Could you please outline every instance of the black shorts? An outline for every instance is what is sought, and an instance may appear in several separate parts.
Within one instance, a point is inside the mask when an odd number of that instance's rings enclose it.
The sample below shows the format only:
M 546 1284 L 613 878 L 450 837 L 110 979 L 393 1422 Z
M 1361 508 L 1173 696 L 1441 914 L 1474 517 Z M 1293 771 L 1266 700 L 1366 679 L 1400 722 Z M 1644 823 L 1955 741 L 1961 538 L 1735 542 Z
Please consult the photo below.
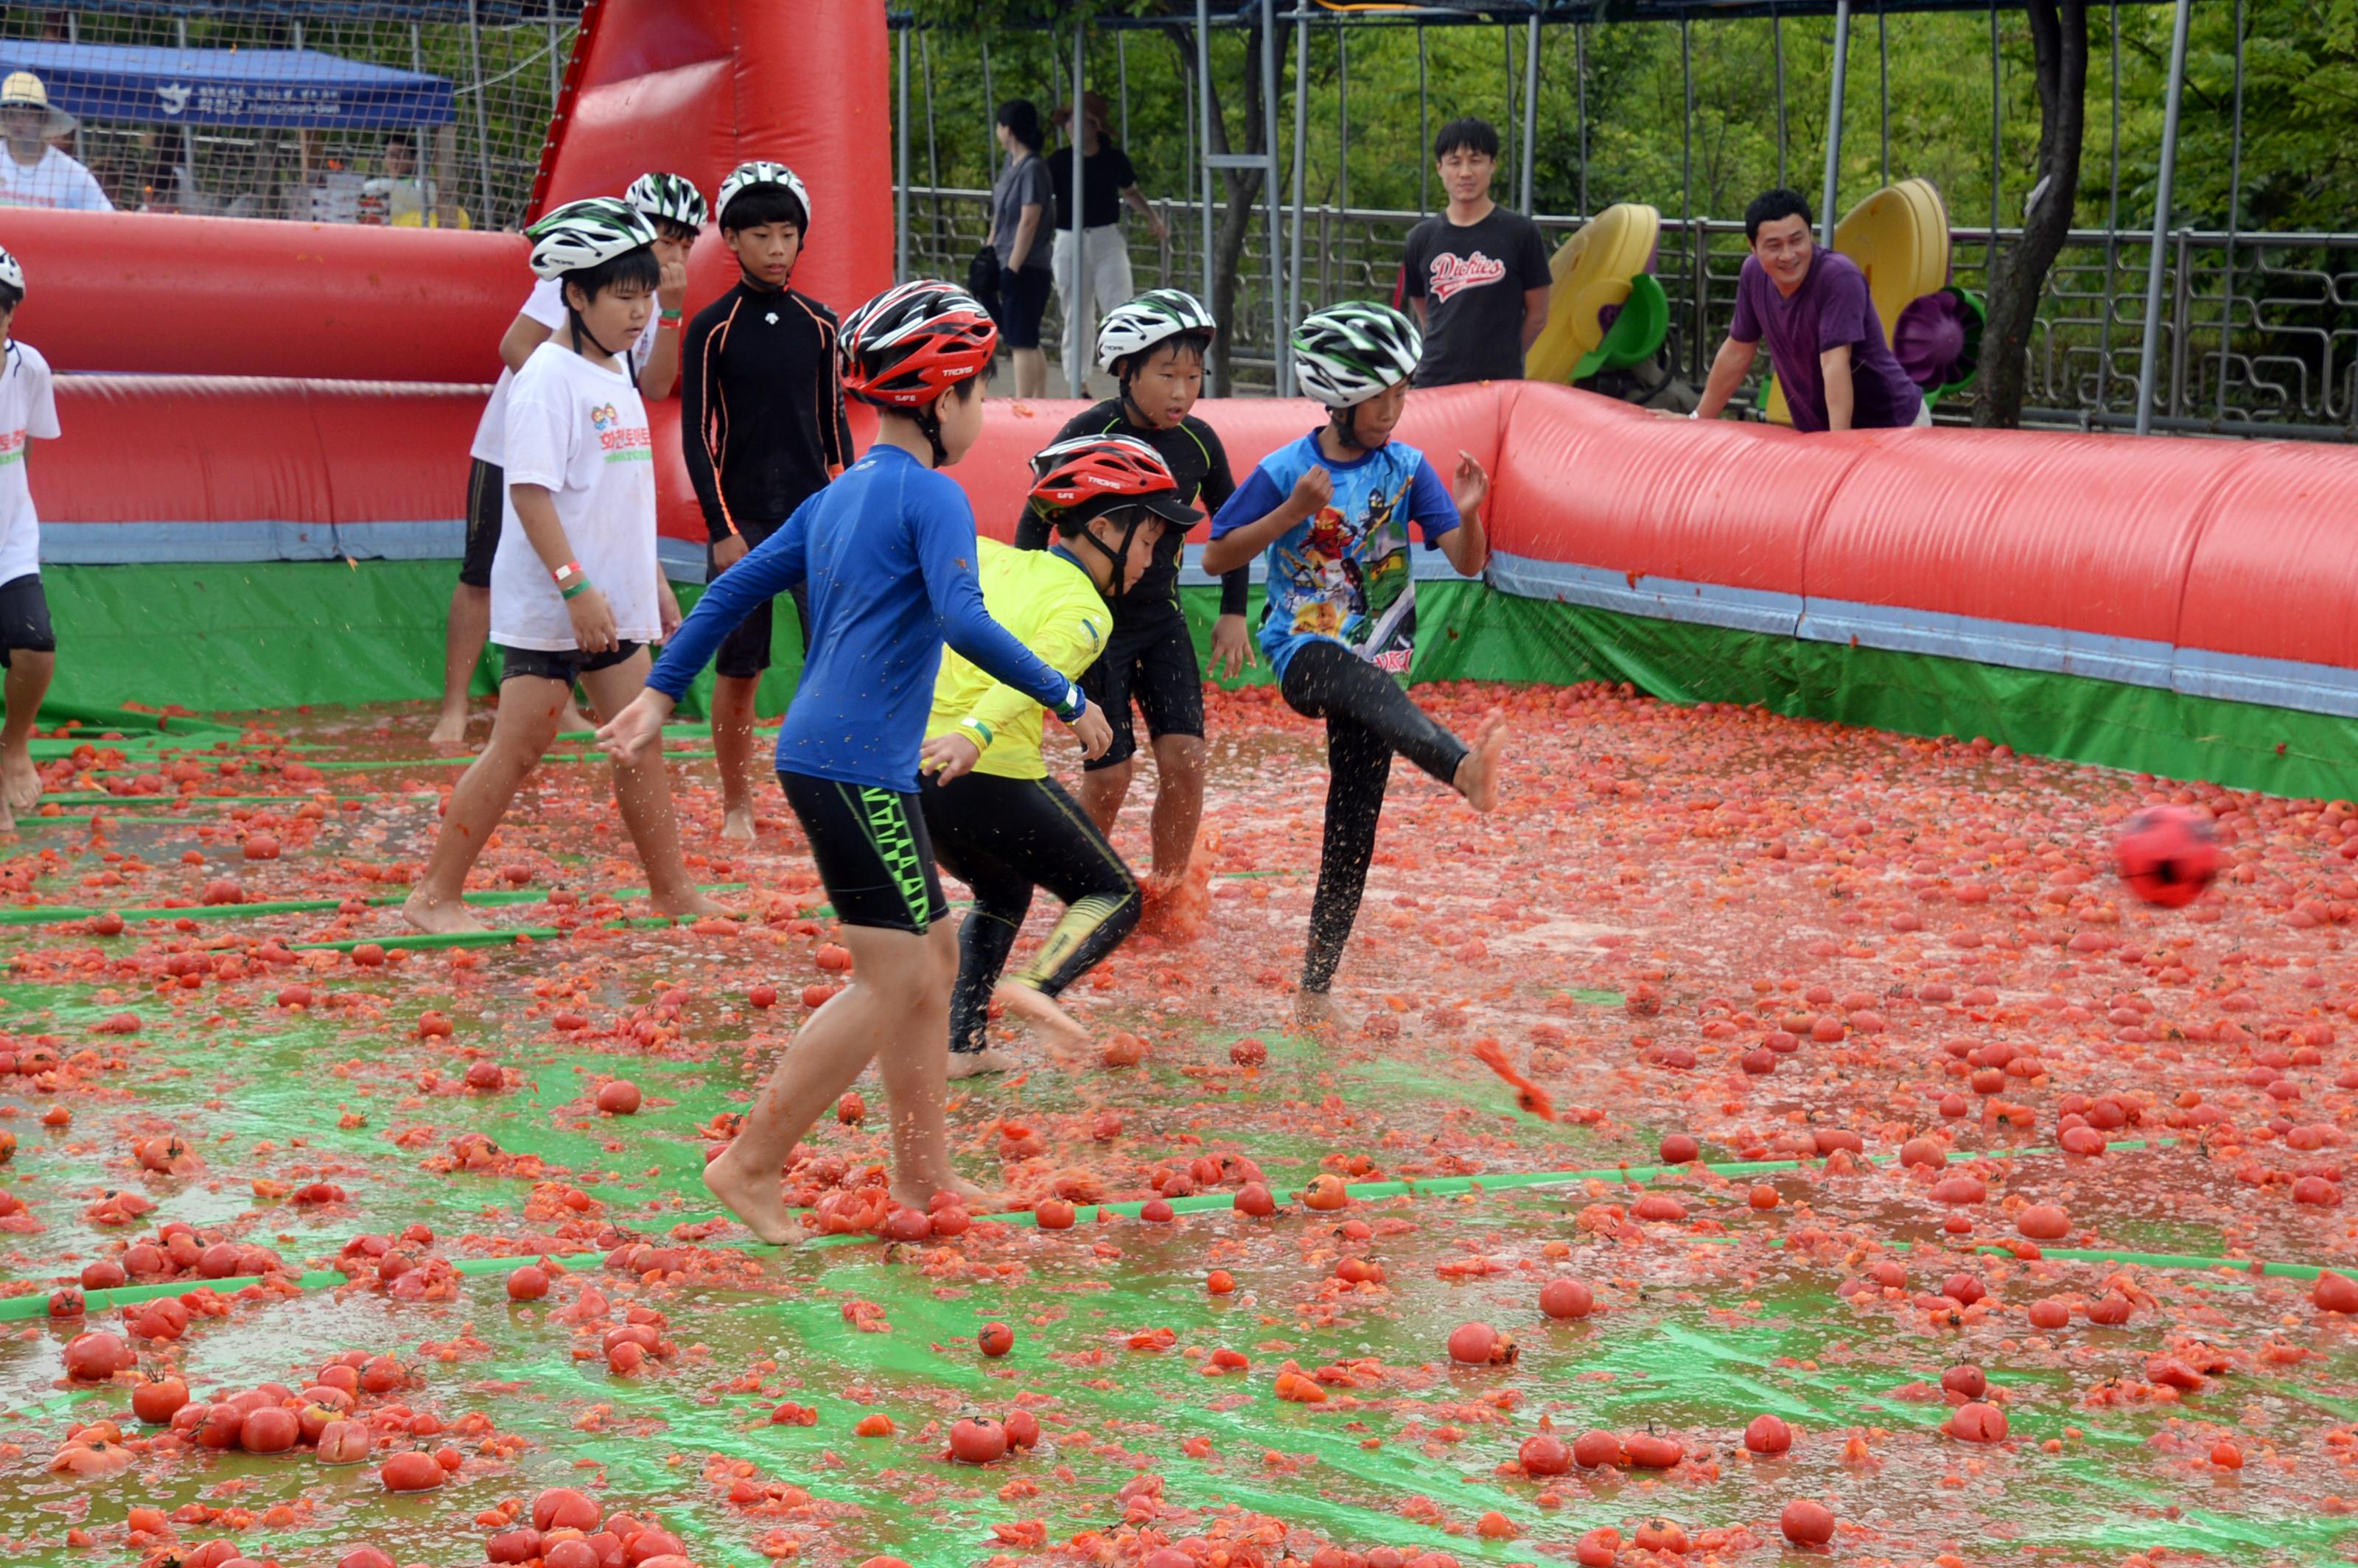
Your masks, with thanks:
M 809 842 L 813 860 L 838 920 L 844 925 L 903 931 L 921 935 L 948 914 L 926 826 L 916 795 L 849 784 L 779 770 L 779 783 Z
M 1041 346 L 1040 327 L 1052 289 L 1053 273 L 1049 268 L 1028 268 L 1012 272 L 1002 267 L 1000 274 L 1001 345 L 1010 349 L 1037 350 Z
M 1159 604 L 1141 611 L 1118 611 L 1104 653 L 1078 681 L 1090 701 L 1102 708 L 1114 735 L 1107 752 L 1085 764 L 1089 772 L 1127 762 L 1137 750 L 1131 715 L 1132 701 L 1144 715 L 1151 738 L 1175 734 L 1201 738 L 1205 732 L 1203 678 L 1190 629 L 1183 611 L 1174 604 Z
M 569 687 L 583 674 L 602 670 L 624 663 L 640 650 L 640 643 L 625 641 L 607 652 L 589 655 L 578 650 L 526 650 L 495 643 L 502 659 L 502 683 L 521 677 L 562 681 Z
M 56 642 L 42 581 L 38 572 L 22 575 L 0 585 L 0 668 L 8 666 L 10 652 L 54 653 Z
M 764 601 L 722 639 L 715 654 L 714 668 L 719 676 L 744 679 L 757 678 L 771 665 L 774 601 Z M 755 523 L 740 520 L 739 526 L 749 550 L 761 545 L 780 524 L 784 519 Z M 798 583 L 788 591 L 795 605 L 806 655 L 808 651 L 808 615 L 806 586 Z M 720 574 L 713 557 L 713 545 L 707 544 L 708 584 Z
M 461 584 L 487 590 L 490 587 L 492 564 L 502 532 L 505 487 L 503 469 L 478 459 L 471 460 L 467 503 L 465 546 L 459 579 Z

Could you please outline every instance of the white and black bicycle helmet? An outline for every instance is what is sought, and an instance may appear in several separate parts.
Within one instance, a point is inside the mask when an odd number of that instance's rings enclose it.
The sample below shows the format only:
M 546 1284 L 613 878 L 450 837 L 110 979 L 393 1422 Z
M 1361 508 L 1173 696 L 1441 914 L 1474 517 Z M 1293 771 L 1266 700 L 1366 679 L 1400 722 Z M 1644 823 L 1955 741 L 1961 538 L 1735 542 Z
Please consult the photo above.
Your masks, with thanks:
M 753 160 L 741 164 L 725 178 L 717 194 L 716 213 L 724 223 L 732 200 L 748 189 L 763 185 L 778 185 L 793 196 L 803 211 L 806 235 L 816 217 L 806 188 L 790 168 L 772 160 Z
M 619 198 L 597 198 L 569 202 L 550 212 L 525 231 L 531 242 L 530 265 L 536 276 L 554 280 L 573 272 L 593 267 L 635 250 L 653 245 L 657 237 L 651 222 L 636 207 Z
M 26 277 L 21 265 L 13 254 L 0 248 L 0 284 L 13 289 L 21 297 L 26 292 Z
M 1421 332 L 1404 315 L 1390 307 L 1368 302 L 1346 302 L 1311 314 L 1298 326 L 1292 338 L 1297 380 L 1303 394 L 1335 410 L 1349 408 L 1412 378 L 1422 351 Z
M 708 219 L 708 204 L 693 182 L 685 177 L 663 171 L 651 171 L 639 176 L 627 189 L 622 199 L 651 222 L 666 221 L 692 231 L 701 230 Z
M 1147 291 L 1112 309 L 1100 324 L 1096 342 L 1098 367 L 1109 373 L 1120 360 L 1145 352 L 1164 341 L 1184 334 L 1200 334 L 1207 339 L 1217 334 L 1217 324 L 1209 311 L 1195 297 L 1181 290 L 1165 288 Z

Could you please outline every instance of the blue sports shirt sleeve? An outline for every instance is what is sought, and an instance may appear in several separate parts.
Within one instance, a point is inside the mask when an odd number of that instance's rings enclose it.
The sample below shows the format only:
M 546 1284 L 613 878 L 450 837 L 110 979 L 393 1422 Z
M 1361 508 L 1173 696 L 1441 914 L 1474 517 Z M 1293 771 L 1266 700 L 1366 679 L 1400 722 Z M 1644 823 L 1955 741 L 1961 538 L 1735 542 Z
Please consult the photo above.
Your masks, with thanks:
M 1428 459 L 1420 454 L 1417 469 L 1412 478 L 1410 497 L 1410 517 L 1418 526 L 1422 536 L 1428 546 L 1435 546 L 1440 536 L 1461 525 L 1462 519 L 1451 494 Z
M 909 486 L 907 513 L 927 594 L 941 623 L 945 641 L 958 654 L 1004 685 L 1026 694 L 1069 722 L 1086 711 L 1086 702 L 1075 683 L 1040 659 L 987 613 L 976 568 L 977 541 L 970 506 L 956 483 L 942 478 L 938 485 Z
M 1271 478 L 1265 468 L 1256 467 L 1242 485 L 1238 488 L 1218 509 L 1210 524 L 1210 538 L 1217 539 L 1238 528 L 1256 523 L 1275 510 L 1286 498 Z
M 799 507 L 779 529 L 710 583 L 647 676 L 647 685 L 677 701 L 717 651 L 719 643 L 753 609 L 805 580 L 806 570 L 807 513 L 826 491 L 821 490 Z

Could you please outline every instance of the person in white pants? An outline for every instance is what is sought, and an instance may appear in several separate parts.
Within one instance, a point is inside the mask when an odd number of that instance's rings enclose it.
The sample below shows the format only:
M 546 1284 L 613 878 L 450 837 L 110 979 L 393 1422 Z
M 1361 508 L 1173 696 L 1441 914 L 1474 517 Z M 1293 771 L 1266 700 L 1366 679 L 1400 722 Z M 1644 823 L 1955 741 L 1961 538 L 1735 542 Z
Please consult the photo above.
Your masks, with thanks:
M 1106 135 L 1107 104 L 1101 94 L 1090 91 L 1083 95 L 1085 111 L 1080 134 L 1083 165 L 1082 232 L 1076 248 L 1073 228 L 1071 144 L 1044 156 L 1055 189 L 1057 232 L 1052 257 L 1055 283 L 1068 336 L 1077 316 L 1083 345 L 1094 345 L 1098 316 L 1134 297 L 1133 278 L 1126 238 L 1119 222 L 1125 200 L 1142 216 L 1158 243 L 1167 237 L 1167 225 L 1138 188 L 1134 168 L 1124 152 Z M 1072 106 L 1067 103 L 1057 110 L 1055 123 L 1071 135 Z

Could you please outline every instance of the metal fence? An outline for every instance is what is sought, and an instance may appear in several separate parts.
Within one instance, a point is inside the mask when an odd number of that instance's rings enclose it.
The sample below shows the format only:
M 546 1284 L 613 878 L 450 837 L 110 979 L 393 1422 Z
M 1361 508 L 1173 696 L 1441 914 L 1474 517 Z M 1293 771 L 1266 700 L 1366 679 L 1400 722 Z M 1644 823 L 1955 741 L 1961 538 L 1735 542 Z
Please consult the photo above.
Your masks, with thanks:
M 116 209 L 337 222 L 512 229 L 521 222 L 580 9 L 561 0 L 457 0 L 164 5 L 118 0 L 76 7 L 0 6 L 0 73 L 28 70 L 43 79 L 51 103 L 76 115 L 78 125 L 50 139 L 88 170 Z M 59 206 L 17 181 L 0 180 L 0 200 Z M 15 148 L 22 165 L 31 144 Z
M 2358 441 L 2358 234 L 2235 234 L 2186 232 L 2174 235 L 2166 254 L 2155 428 Z M 2100 429 L 2134 425 L 2149 238 L 2076 230 L 2050 276 L 2032 346 L 2026 422 Z M 1664 220 L 1655 268 L 1672 304 L 1664 362 L 1677 374 L 1700 383 L 1733 315 L 1738 273 L 1747 253 L 1740 222 Z M 1390 297 L 1405 238 L 1418 213 L 1320 206 L 1303 211 L 1302 294 L 1306 306 L 1349 297 Z M 989 228 L 987 192 L 917 187 L 909 191 L 912 272 L 958 277 Z M 1261 228 L 1248 229 L 1230 334 L 1236 392 L 1271 392 L 1272 333 Z M 1193 203 L 1163 202 L 1171 238 L 1158 245 L 1140 226 L 1129 231 L 1137 287 L 1201 287 L 1200 227 Z M 1989 229 L 1953 229 L 1952 272 L 1956 286 L 1985 293 L 1991 254 Z M 1582 226 L 1580 217 L 1541 214 L 1536 218 L 1552 248 Z M 1043 343 L 1062 344 L 1054 304 Z M 1942 408 L 1943 417 L 1965 417 L 1962 400 Z

